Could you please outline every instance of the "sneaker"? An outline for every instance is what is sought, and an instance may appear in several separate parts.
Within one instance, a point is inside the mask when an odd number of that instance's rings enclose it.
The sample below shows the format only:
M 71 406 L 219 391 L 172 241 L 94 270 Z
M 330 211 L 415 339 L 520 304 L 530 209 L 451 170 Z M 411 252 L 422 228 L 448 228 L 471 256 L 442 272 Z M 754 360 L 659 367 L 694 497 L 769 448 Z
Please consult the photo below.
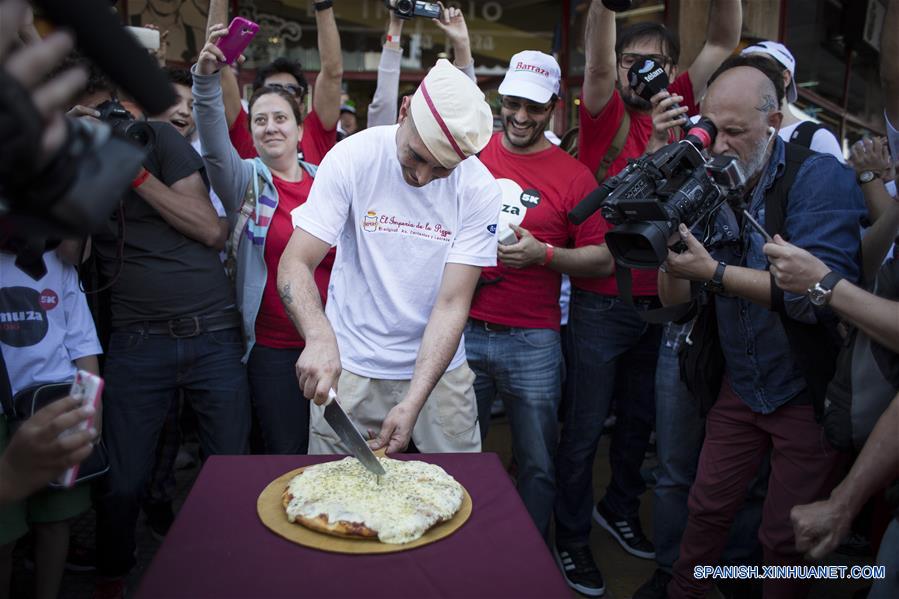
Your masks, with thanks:
M 553 544 L 553 553 L 556 561 L 568 585 L 580 593 L 592 597 L 601 597 L 605 591 L 604 581 L 600 572 L 596 565 L 590 548 L 586 545 L 579 546 L 561 547 Z
M 66 559 L 65 570 L 73 572 L 87 572 L 96 570 L 96 552 L 94 548 L 88 547 L 80 543 L 74 539 L 70 540 Z
M 667 588 L 668 584 L 672 578 L 671 574 L 661 569 L 657 568 L 650 579 L 643 584 L 634 594 L 632 599 L 667 599 Z
M 597 523 L 609 532 L 624 550 L 634 556 L 645 559 L 655 559 L 655 552 L 653 544 L 648 540 L 643 532 L 638 518 L 624 518 L 615 516 L 604 507 L 601 502 L 594 507 L 593 516 Z
M 161 542 L 167 534 L 174 520 L 174 514 L 172 508 L 171 503 L 161 503 L 157 504 L 149 504 L 142 507 L 146 515 L 146 524 L 152 534 L 156 540 Z
M 125 579 L 121 577 L 112 578 L 96 577 L 93 599 L 124 599 L 125 595 Z

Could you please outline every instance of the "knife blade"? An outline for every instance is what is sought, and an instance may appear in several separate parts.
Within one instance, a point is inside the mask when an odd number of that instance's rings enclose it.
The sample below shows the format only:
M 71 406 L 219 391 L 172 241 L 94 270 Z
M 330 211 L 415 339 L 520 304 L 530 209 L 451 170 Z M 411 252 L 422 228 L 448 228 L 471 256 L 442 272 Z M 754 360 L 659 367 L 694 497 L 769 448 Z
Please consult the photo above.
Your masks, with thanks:
M 324 409 L 324 415 L 325 419 L 352 453 L 366 469 L 378 476 L 387 474 L 385 470 L 364 439 L 352 423 L 338 402 L 336 392 L 330 388 L 327 402 Z

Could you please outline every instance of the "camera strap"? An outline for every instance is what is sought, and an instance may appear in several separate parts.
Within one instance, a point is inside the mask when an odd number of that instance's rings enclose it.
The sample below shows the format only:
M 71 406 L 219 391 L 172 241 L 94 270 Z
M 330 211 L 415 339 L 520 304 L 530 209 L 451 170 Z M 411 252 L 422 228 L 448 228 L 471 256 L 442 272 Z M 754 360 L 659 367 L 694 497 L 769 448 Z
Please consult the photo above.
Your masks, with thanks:
M 663 324 L 669 322 L 684 322 L 695 316 L 697 310 L 699 290 L 699 285 L 691 283 L 691 301 L 649 310 L 639 311 L 639 315 L 645 322 L 653 324 Z M 631 268 L 616 265 L 615 275 L 620 299 L 627 305 L 633 307 L 632 284 Z

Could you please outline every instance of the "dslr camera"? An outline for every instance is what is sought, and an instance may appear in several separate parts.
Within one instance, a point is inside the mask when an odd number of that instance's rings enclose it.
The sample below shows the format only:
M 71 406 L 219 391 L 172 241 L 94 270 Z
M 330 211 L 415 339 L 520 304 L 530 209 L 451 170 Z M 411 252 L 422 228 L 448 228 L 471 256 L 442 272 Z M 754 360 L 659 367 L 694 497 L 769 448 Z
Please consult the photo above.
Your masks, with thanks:
M 98 105 L 96 109 L 100 114 L 99 119 L 109 124 L 114 135 L 129 141 L 149 152 L 155 141 L 155 133 L 148 123 L 137 120 L 115 97 Z
M 428 2 L 417 0 L 385 0 L 386 6 L 394 12 L 400 19 L 409 19 L 413 17 L 434 18 L 439 18 L 441 13 L 440 6 L 435 2 Z
M 711 216 L 729 197 L 741 196 L 747 180 L 735 158 L 728 156 L 703 157 L 703 150 L 711 147 L 717 134 L 715 124 L 703 117 L 689 130 L 685 139 L 668 145 L 654 153 L 633 161 L 617 175 L 608 179 L 599 189 L 588 196 L 568 216 L 575 223 L 581 222 L 598 209 L 606 220 L 615 226 L 606 236 L 607 246 L 618 264 L 623 267 L 649 269 L 656 268 L 666 260 L 668 252 L 668 240 L 682 222 L 691 228 Z

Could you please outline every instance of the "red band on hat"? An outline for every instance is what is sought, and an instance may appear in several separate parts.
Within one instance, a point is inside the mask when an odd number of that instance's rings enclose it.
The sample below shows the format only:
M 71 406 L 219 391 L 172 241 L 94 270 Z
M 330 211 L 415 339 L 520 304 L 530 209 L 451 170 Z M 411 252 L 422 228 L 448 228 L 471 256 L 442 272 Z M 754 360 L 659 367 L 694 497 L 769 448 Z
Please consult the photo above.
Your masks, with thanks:
M 466 156 L 459 147 L 441 116 L 437 110 L 426 88 L 425 82 L 423 80 L 420 87 L 424 99 L 431 112 L 453 149 L 461 160 L 465 160 Z

